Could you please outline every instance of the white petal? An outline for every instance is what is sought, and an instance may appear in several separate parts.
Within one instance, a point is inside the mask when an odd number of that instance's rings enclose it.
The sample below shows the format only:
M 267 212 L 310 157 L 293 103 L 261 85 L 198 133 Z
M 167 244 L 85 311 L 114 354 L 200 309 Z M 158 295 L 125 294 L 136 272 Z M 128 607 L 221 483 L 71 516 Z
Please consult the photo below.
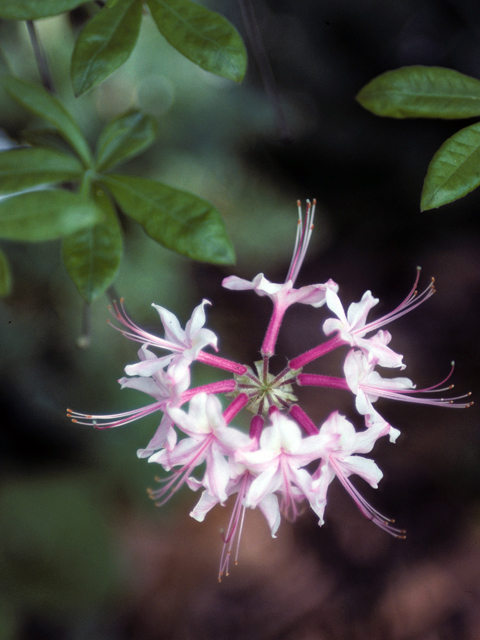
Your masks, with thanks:
M 276 538 L 276 533 L 281 522 L 278 499 L 275 494 L 268 494 L 258 503 L 258 507 L 265 517 L 270 528 L 272 537 Z
M 190 512 L 190 516 L 200 522 L 204 522 L 203 521 L 207 513 L 218 503 L 218 499 L 214 496 L 210 495 L 207 491 L 204 491 L 199 501 L 192 511 Z
M 340 320 L 344 326 L 348 324 L 347 318 L 339 297 L 337 293 L 331 288 L 327 288 L 326 293 L 326 302 L 328 307 Z
M 373 460 L 359 456 L 347 456 L 337 463 L 340 465 L 346 476 L 353 474 L 359 475 L 374 488 L 378 488 L 378 483 L 384 475 L 377 465 Z
M 225 456 L 214 446 L 210 446 L 206 456 L 206 471 L 203 480 L 204 486 L 210 494 L 218 498 L 222 504 L 227 498 L 226 488 L 229 480 L 229 466 Z
M 247 493 L 245 500 L 245 506 L 255 508 L 260 501 L 267 495 L 274 492 L 280 488 L 282 481 L 281 474 L 278 470 L 278 461 L 274 463 L 253 480 Z
M 369 312 L 379 301 L 379 299 L 373 297 L 370 291 L 366 291 L 362 297 L 361 301 L 357 303 L 352 303 L 349 307 L 347 314 L 348 322 L 352 331 L 364 327 L 366 322 L 367 316 Z
M 185 341 L 185 333 L 175 315 L 168 310 L 156 304 L 151 304 L 158 312 L 165 331 L 165 339 L 174 343 L 180 346 L 184 345 Z
M 151 354 L 153 357 L 134 364 L 128 365 L 125 368 L 125 373 L 130 376 L 138 375 L 140 376 L 149 377 L 161 369 L 168 366 L 174 356 L 170 355 L 158 358 Z

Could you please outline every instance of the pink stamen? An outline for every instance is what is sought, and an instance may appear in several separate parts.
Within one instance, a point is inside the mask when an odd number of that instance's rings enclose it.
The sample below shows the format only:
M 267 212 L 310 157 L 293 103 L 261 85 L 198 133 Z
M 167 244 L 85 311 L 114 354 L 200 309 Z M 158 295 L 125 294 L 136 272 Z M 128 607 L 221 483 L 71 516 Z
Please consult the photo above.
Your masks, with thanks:
M 450 377 L 453 371 L 453 362 L 452 369 L 445 379 L 435 385 L 422 389 L 390 389 L 361 382 L 357 386 L 367 394 L 369 394 L 389 399 L 400 401 L 437 406 L 445 406 L 449 408 L 467 408 L 473 405 L 473 402 L 465 403 L 458 403 L 454 401 L 470 396 L 472 392 L 458 396 L 447 398 L 437 398 L 431 399 L 427 398 L 411 397 L 413 394 L 430 393 L 437 393 L 453 389 L 454 385 L 450 385 L 439 389 L 440 385 L 445 383 Z M 339 389 L 350 390 L 347 381 L 343 378 L 313 374 L 302 374 L 297 375 L 297 383 L 301 386 L 313 386 L 335 388 Z
M 350 495 L 363 515 L 389 534 L 396 538 L 402 539 L 406 539 L 406 531 L 392 526 L 395 521 L 385 516 L 373 508 L 359 492 L 354 486 L 350 479 L 345 475 L 341 467 L 334 458 L 334 456 L 329 456 L 329 463 L 332 467 L 341 483 Z
M 362 334 L 370 332 L 390 323 L 408 313 L 423 303 L 435 293 L 435 279 L 432 277 L 430 284 L 419 295 L 416 288 L 419 281 L 421 271 L 421 267 L 417 267 L 417 275 L 413 286 L 410 292 L 404 300 L 393 310 L 377 320 L 367 324 L 365 326 L 352 331 L 353 334 Z
M 168 483 L 163 487 L 156 490 L 148 489 L 148 493 L 151 499 L 155 500 L 156 506 L 162 506 L 183 486 L 195 467 L 199 465 L 203 460 L 205 450 L 209 447 L 214 436 L 213 434 L 209 437 L 205 438 L 205 440 L 195 453 L 189 463 L 185 465 L 165 478 L 154 478 L 159 484 Z
M 126 331 L 109 321 L 108 321 L 111 326 L 122 333 L 126 337 L 134 341 L 156 347 L 167 349 L 176 352 L 182 352 L 182 347 L 152 334 L 142 329 L 131 320 L 125 311 L 123 297 L 118 304 L 115 300 L 113 304 L 113 311 L 110 305 L 109 310 L 118 322 L 127 327 L 128 331 Z
M 313 199 L 313 207 L 309 200 L 307 202 L 305 217 L 305 222 L 303 222 L 301 201 L 297 199 L 298 215 L 297 231 L 293 254 L 291 262 L 285 282 L 289 280 L 294 284 L 297 278 L 305 257 L 314 227 L 313 223 L 316 205 L 316 199 Z
M 249 472 L 245 472 L 242 478 L 230 519 L 226 535 L 222 536 L 223 540 L 223 547 L 220 562 L 218 578 L 219 583 L 224 574 L 227 578 L 229 574 L 229 566 L 232 548 L 236 539 L 237 540 L 234 564 L 238 564 L 239 549 L 244 522 L 246 507 L 242 504 L 246 494 L 247 485 L 251 476 Z
M 142 408 L 116 414 L 94 415 L 75 412 L 67 408 L 67 417 L 71 419 L 73 423 L 89 426 L 93 426 L 97 429 L 106 429 L 124 425 L 135 421 L 157 411 L 163 411 L 167 401 L 160 401 Z M 97 424 L 97 420 L 105 421 L 102 425 Z M 115 419 L 120 418 L 120 420 Z

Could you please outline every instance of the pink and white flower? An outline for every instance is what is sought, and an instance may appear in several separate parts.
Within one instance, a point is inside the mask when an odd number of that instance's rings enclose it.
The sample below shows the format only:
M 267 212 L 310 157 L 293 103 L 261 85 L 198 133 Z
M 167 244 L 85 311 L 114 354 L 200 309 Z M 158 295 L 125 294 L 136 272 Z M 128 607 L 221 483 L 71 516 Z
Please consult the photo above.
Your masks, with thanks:
M 220 402 L 216 396 L 200 392 L 191 399 L 188 413 L 179 408 L 170 408 L 167 413 L 180 430 L 188 436 L 178 442 L 172 450 L 164 449 L 150 456 L 149 462 L 161 464 L 167 472 L 176 466 L 181 467 L 167 479 L 166 487 L 151 492 L 151 496 L 161 504 L 167 501 L 172 493 L 182 486 L 196 467 L 206 461 L 206 470 L 202 483 L 210 494 L 223 503 L 227 498 L 226 488 L 229 480 L 229 469 L 226 457 L 245 444 L 246 435 L 227 425 L 223 416 Z
M 243 290 L 253 290 L 260 296 L 267 296 L 273 301 L 274 309 L 262 347 L 262 354 L 268 356 L 273 355 L 276 341 L 282 320 L 286 311 L 292 304 L 299 303 L 319 307 L 325 303 L 327 290 L 338 291 L 338 285 L 331 279 L 325 283 L 305 286 L 297 290 L 293 287 L 305 257 L 313 228 L 313 223 L 316 201 L 314 200 L 312 205 L 307 200 L 307 209 L 304 223 L 302 215 L 301 204 L 298 200 L 298 223 L 296 240 L 292 259 L 286 280 L 283 284 L 272 283 L 264 277 L 263 273 L 258 274 L 251 282 L 236 276 L 231 276 L 224 279 L 222 284 L 225 288 L 238 291 Z
M 155 402 L 141 408 L 116 414 L 106 414 L 96 415 L 79 413 L 67 410 L 68 416 L 76 423 L 95 427 L 99 429 L 113 428 L 131 423 L 158 411 L 165 412 L 153 437 L 145 449 L 140 449 L 137 453 L 139 457 L 147 457 L 165 445 L 169 448 L 174 447 L 176 440 L 176 433 L 173 427 L 173 422 L 166 412 L 168 407 L 182 404 L 182 395 L 190 385 L 190 372 L 187 360 L 179 360 L 170 364 L 166 369 L 157 369 L 148 377 L 124 377 L 118 380 L 122 388 L 131 388 L 142 392 L 154 398 Z M 159 359 L 148 350 L 147 346 L 143 345 L 138 352 L 140 361 L 147 363 Z
M 380 527 L 395 537 L 404 537 L 405 532 L 392 526 L 393 520 L 387 518 L 374 509 L 361 495 L 349 479 L 351 475 L 355 474 L 360 476 L 374 488 L 378 488 L 378 483 L 384 475 L 373 460 L 353 454 L 370 452 L 378 438 L 387 435 L 388 431 L 379 421 L 375 428 L 369 428 L 362 432 L 356 432 L 352 424 L 343 416 L 334 411 L 320 429 L 320 435 L 329 436 L 328 444 L 324 445 L 325 449 L 320 466 L 313 476 L 311 490 L 313 497 L 310 504 L 319 517 L 319 525 L 324 524 L 323 516 L 326 504 L 328 487 L 336 476 L 351 496 L 362 513 Z
M 160 338 L 140 328 L 127 316 L 122 301 L 114 306 L 114 314 L 121 327 L 117 327 L 125 336 L 140 343 L 139 361 L 124 368 L 127 375 L 119 380 L 122 388 L 136 389 L 154 398 L 154 402 L 139 409 L 113 415 L 88 415 L 67 410 L 74 422 L 102 428 L 121 426 L 157 411 L 164 412 L 160 424 L 146 448 L 138 450 L 137 455 L 161 466 L 168 474 L 158 489 L 149 492 L 160 506 L 185 484 L 194 491 L 202 489 L 201 497 L 190 515 L 200 523 L 216 504 L 224 505 L 230 496 L 235 496 L 230 520 L 223 539 L 219 576 L 227 575 L 234 546 L 236 563 L 247 508 L 259 508 L 265 516 L 272 536 L 277 534 L 281 512 L 293 521 L 299 514 L 301 502 L 308 502 L 323 525 L 329 485 L 337 477 L 365 516 L 394 537 L 403 538 L 406 532 L 393 526 L 393 521 L 376 511 L 361 495 L 350 478 L 356 474 L 376 489 L 383 474 L 375 462 L 362 454 L 370 453 L 379 438 L 386 436 L 394 443 L 399 434 L 373 407 L 379 398 L 459 408 L 471 406 L 461 396 L 446 398 L 433 395 L 452 389 L 453 385 L 445 385 L 454 370 L 440 383 L 420 390 L 406 377 L 383 378 L 374 367 L 404 368 L 402 357 L 390 348 L 391 336 L 383 327 L 418 306 L 434 293 L 433 281 L 420 295 L 416 291 L 420 270 L 409 294 L 399 306 L 379 319 L 367 322 L 368 315 L 379 301 L 368 291 L 345 311 L 338 295 L 338 286 L 333 280 L 296 289 L 294 285 L 305 257 L 313 227 L 315 201 L 308 203 L 304 220 L 299 202 L 297 234 L 291 263 L 284 284 L 271 283 L 261 272 L 251 282 L 231 275 L 222 285 L 231 290 L 251 290 L 272 300 L 273 310 L 261 348 L 262 359 L 255 363 L 255 369 L 221 357 L 204 349 L 217 349 L 217 336 L 205 326 L 205 300 L 195 308 L 184 330 L 175 315 L 163 307 L 155 305 L 164 329 L 164 337 Z M 323 328 L 329 339 L 290 360 L 281 371 L 271 371 L 270 364 L 285 312 L 295 302 L 319 308 L 325 304 L 335 316 L 324 321 Z M 319 428 L 299 403 L 294 385 L 319 387 L 345 391 L 352 395 L 366 428 L 360 432 L 335 410 Z M 344 362 L 344 377 L 304 372 L 307 364 L 338 348 L 350 346 Z M 195 361 L 234 374 L 190 389 L 190 368 Z M 244 408 L 252 413 L 249 436 L 229 425 Z M 223 411 L 218 396 L 224 393 L 230 402 Z M 159 356 L 151 350 L 158 348 L 167 353 Z M 313 475 L 308 465 L 319 464 Z M 181 408 L 189 401 L 188 412 Z
M 387 331 L 379 331 L 373 336 L 365 339 L 365 336 L 411 311 L 430 297 L 435 291 L 433 278 L 428 287 L 419 295 L 416 289 L 420 275 L 419 267 L 413 288 L 405 299 L 397 308 L 375 321 L 367 323 L 367 316 L 370 310 L 379 302 L 378 298 L 374 298 L 370 291 L 365 292 L 360 302 L 351 304 L 346 314 L 336 291 L 329 289 L 326 293 L 326 302 L 328 307 L 336 315 L 338 319 L 331 318 L 326 320 L 323 326 L 324 334 L 329 335 L 336 332 L 338 338 L 346 344 L 357 347 L 363 351 L 370 360 L 376 359 L 377 364 L 386 367 L 405 368 L 402 362 L 403 356 L 396 353 L 387 346 L 391 339 L 391 334 Z
M 418 394 L 440 393 L 452 389 L 453 385 L 440 388 L 450 377 L 453 372 L 453 364 L 450 372 L 444 380 L 437 384 L 423 389 L 418 389 L 409 378 L 402 377 L 390 378 L 383 378 L 375 369 L 376 361 L 369 361 L 365 355 L 360 351 L 353 349 L 347 355 L 344 366 L 345 377 L 348 387 L 356 396 L 356 407 L 360 414 L 364 415 L 374 412 L 372 405 L 380 397 L 407 402 L 440 406 L 446 406 L 450 408 L 466 408 L 472 404 L 468 402 L 457 402 L 457 400 L 469 397 L 470 393 L 461 396 L 441 398 L 417 397 Z
M 245 501 L 245 506 L 254 508 L 268 495 L 279 492 L 281 497 L 280 508 L 293 521 L 298 515 L 297 503 L 309 496 L 311 488 L 311 476 L 303 467 L 313 461 L 322 457 L 325 438 L 315 435 L 302 438 L 301 430 L 297 423 L 273 408 L 270 413 L 271 424 L 263 429 L 260 439 L 258 451 L 241 451 L 235 455 L 235 459 L 243 464 L 255 477 L 248 491 Z
M 211 303 L 204 299 L 201 304 L 196 307 L 186 325 L 184 331 L 175 315 L 163 307 L 153 304 L 159 314 L 164 329 L 165 337 L 161 338 L 140 328 L 130 319 L 125 310 L 122 302 L 114 304 L 115 317 L 126 329 L 118 328 L 124 336 L 148 346 L 164 349 L 171 352 L 170 355 L 154 359 L 150 358 L 133 365 L 129 365 L 126 369 L 127 375 L 138 375 L 147 377 L 173 360 L 181 357 L 190 363 L 195 360 L 201 358 L 202 351 L 205 347 L 210 346 L 217 350 L 217 337 L 211 330 L 204 328 L 206 318 L 205 311 L 205 305 Z

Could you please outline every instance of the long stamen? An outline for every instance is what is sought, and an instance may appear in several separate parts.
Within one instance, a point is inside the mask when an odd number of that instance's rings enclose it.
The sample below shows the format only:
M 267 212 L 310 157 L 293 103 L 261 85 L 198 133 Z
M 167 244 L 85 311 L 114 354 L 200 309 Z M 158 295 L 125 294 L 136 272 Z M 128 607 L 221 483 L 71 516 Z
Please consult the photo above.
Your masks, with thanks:
M 429 387 L 422 389 L 391 389 L 366 382 L 359 382 L 358 387 L 366 393 L 385 398 L 395 400 L 420 404 L 425 404 L 439 406 L 445 406 L 451 408 L 467 408 L 473 405 L 473 402 L 463 403 L 454 402 L 470 396 L 471 392 L 457 396 L 443 398 L 432 398 L 412 397 L 413 395 L 435 393 L 451 390 L 455 385 L 450 385 L 446 387 L 438 388 L 449 379 L 453 372 L 454 363 L 452 363 L 452 369 L 445 379 L 438 383 Z M 313 374 L 302 374 L 297 375 L 297 383 L 301 386 L 314 386 L 350 390 L 347 380 L 343 378 Z M 388 382 L 387 378 L 384 382 Z
M 401 539 L 406 539 L 406 531 L 392 526 L 395 521 L 385 516 L 372 507 L 367 501 L 359 492 L 348 477 L 343 472 L 341 468 L 331 455 L 329 461 L 337 476 L 344 487 L 351 496 L 359 509 L 364 516 L 373 522 L 382 529 L 394 537 Z
M 212 437 L 204 439 L 205 440 L 192 457 L 190 461 L 179 469 L 171 474 L 166 478 L 154 478 L 159 484 L 168 483 L 163 487 L 156 490 L 148 489 L 148 493 L 151 499 L 155 500 L 156 506 L 162 506 L 183 486 L 195 467 L 199 465 L 203 460 L 203 455 L 206 449 L 210 446 Z
M 305 257 L 314 227 L 313 223 L 316 205 L 316 199 L 313 199 L 313 204 L 307 199 L 305 218 L 305 222 L 303 222 L 301 203 L 300 199 L 297 201 L 298 213 L 298 217 L 297 230 L 295 244 L 291 262 L 285 282 L 289 280 L 294 284 L 297 278 Z
M 113 308 L 109 306 L 110 311 L 117 321 L 129 329 L 129 331 L 127 331 L 109 321 L 110 326 L 119 331 L 126 337 L 134 341 L 152 346 L 163 348 L 176 352 L 181 352 L 182 348 L 178 345 L 154 335 L 142 329 L 132 321 L 125 311 L 123 298 L 121 298 L 119 303 L 113 301 Z
M 246 493 L 246 488 L 250 475 L 247 471 L 242 479 L 231 515 L 226 534 L 223 538 L 223 547 L 220 562 L 218 578 L 219 583 L 224 574 L 227 578 L 229 574 L 229 566 L 231 555 L 231 551 L 236 537 L 237 543 L 234 564 L 238 563 L 239 550 L 241 537 L 243 529 L 246 507 L 242 504 Z
M 360 333 L 362 334 L 370 332 L 390 323 L 408 313 L 423 303 L 435 293 L 435 279 L 431 278 L 430 284 L 419 294 L 416 288 L 420 277 L 421 267 L 417 267 L 417 275 L 413 286 L 410 292 L 404 300 L 396 308 L 377 320 L 369 323 L 364 326 L 352 331 L 353 334 Z
M 142 408 L 115 414 L 95 415 L 82 413 L 67 409 L 67 417 L 71 419 L 73 423 L 89 426 L 93 426 L 97 429 L 103 429 L 121 426 L 137 420 L 157 411 L 162 411 L 165 406 L 165 401 L 152 403 L 152 404 Z M 98 424 L 97 421 L 102 421 L 102 424 Z

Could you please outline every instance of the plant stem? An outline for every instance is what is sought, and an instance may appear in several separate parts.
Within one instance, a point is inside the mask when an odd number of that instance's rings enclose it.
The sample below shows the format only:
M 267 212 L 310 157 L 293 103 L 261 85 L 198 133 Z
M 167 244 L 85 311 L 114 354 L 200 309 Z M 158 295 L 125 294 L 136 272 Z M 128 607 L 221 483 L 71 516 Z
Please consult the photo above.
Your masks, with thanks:
M 273 108 L 277 128 L 283 142 L 290 142 L 292 139 L 292 133 L 287 121 L 283 108 L 281 104 L 280 97 L 276 83 L 268 57 L 266 52 L 258 25 L 251 0 L 239 0 L 240 7 L 247 34 L 251 44 L 253 52 L 264 86 L 265 90 Z
M 33 20 L 27 20 L 26 22 L 28 31 L 35 57 L 37 65 L 42 81 L 43 86 L 52 93 L 56 93 L 55 88 L 48 64 L 44 49 L 40 41 Z

